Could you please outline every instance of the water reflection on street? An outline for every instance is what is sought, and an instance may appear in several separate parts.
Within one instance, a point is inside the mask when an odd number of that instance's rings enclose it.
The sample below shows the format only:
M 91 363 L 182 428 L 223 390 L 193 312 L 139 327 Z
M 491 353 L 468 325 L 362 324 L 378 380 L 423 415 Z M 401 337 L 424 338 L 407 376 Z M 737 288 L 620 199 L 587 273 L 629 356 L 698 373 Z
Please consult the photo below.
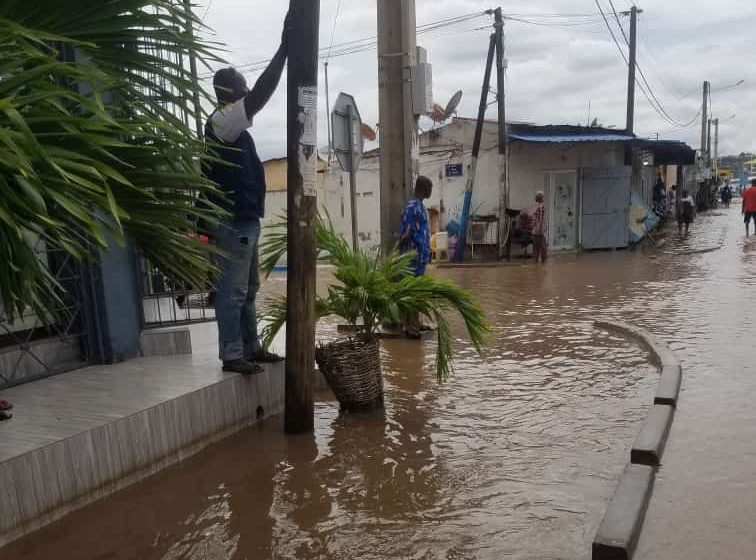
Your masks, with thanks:
M 697 306 L 687 305 L 695 295 L 719 281 L 731 281 L 752 290 L 756 245 L 742 242 L 734 210 L 699 217 L 688 240 L 672 235 L 665 246 L 655 250 L 611 252 L 560 256 L 542 268 L 529 263 L 492 268 L 443 269 L 433 272 L 470 288 L 484 305 L 495 330 L 489 351 L 482 359 L 461 337 L 455 342 L 456 372 L 446 385 L 435 383 L 432 341 L 385 340 L 382 351 L 387 397 L 385 412 L 339 415 L 337 405 L 323 394 L 316 407 L 316 433 L 305 436 L 283 436 L 279 419 L 247 429 L 183 463 L 82 510 L 2 550 L 4 560 L 19 559 L 304 559 L 588 559 L 590 542 L 622 470 L 656 385 L 656 371 L 642 349 L 617 335 L 593 329 L 594 317 L 628 320 L 664 336 L 691 367 L 707 363 L 707 326 L 723 304 L 720 298 L 699 296 Z M 332 323 L 321 330 L 324 337 L 333 336 Z M 691 255 L 688 251 L 705 248 L 714 252 Z M 719 258 L 717 268 L 706 264 Z

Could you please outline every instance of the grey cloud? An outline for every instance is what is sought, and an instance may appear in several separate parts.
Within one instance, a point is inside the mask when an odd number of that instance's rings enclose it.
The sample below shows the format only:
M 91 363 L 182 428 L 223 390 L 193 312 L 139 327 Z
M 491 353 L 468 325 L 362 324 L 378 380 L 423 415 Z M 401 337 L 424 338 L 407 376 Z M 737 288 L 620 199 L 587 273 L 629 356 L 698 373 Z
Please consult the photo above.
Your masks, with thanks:
M 756 20 L 756 4 L 749 0 L 731 0 L 713 4 L 705 0 L 644 0 L 639 23 L 640 48 L 639 61 L 657 96 L 677 120 L 690 120 L 699 109 L 701 81 L 711 80 L 714 115 L 721 119 L 721 153 L 755 149 L 756 114 L 751 109 L 756 101 L 756 80 L 746 75 L 753 50 L 753 31 Z M 607 125 L 625 126 L 626 69 L 601 20 L 593 25 L 570 27 L 539 27 L 509 20 L 505 27 L 509 64 L 507 88 L 508 117 L 514 120 L 562 123 L 586 122 L 589 99 L 591 103 L 591 114 Z M 438 29 L 418 37 L 418 44 L 426 47 L 434 69 L 434 98 L 443 104 L 457 88 L 465 93 L 458 113 L 464 116 L 476 115 L 489 32 L 468 30 L 491 23 L 491 17 L 480 17 L 451 28 Z M 206 21 L 229 46 L 229 58 L 236 64 L 269 58 L 276 49 L 287 2 L 257 3 L 252 11 L 247 0 L 215 0 Z M 377 56 L 375 50 L 330 60 L 331 102 L 340 89 L 355 95 L 365 122 L 372 124 L 378 121 Z M 255 123 L 255 138 L 264 157 L 273 157 L 285 154 L 285 82 Z M 375 36 L 375 1 L 342 0 L 341 10 L 334 43 Z M 698 148 L 699 125 L 676 130 L 655 113 L 638 90 L 636 97 L 636 131 L 640 134 L 682 139 Z M 416 0 L 418 24 L 483 10 L 492 6 L 488 0 Z M 525 3 L 514 0 L 502 3 L 505 14 L 561 13 L 597 13 L 592 0 L 535 0 Z M 320 47 L 328 47 L 337 0 L 321 0 Z M 320 144 L 325 144 L 326 125 L 325 95 L 321 71 L 319 124 Z M 743 78 L 749 81 L 735 90 L 716 91 Z M 627 9 L 627 1 L 614 1 L 617 8 Z M 735 112 L 737 118 L 723 121 Z

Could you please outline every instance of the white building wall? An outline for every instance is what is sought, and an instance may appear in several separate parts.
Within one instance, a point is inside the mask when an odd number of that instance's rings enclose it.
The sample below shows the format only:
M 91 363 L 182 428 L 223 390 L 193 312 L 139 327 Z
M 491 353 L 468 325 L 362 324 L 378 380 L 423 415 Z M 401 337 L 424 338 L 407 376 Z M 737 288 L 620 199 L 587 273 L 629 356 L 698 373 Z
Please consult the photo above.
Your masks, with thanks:
M 342 171 L 337 163 L 333 163 L 330 168 L 325 170 L 323 180 L 317 184 L 317 210 L 323 215 L 328 213 L 338 232 L 351 241 L 351 204 L 349 190 L 349 174 Z M 377 165 L 371 169 L 369 164 L 365 168 L 361 168 L 357 178 L 357 201 L 359 244 L 364 250 L 372 250 L 380 245 L 379 175 Z M 287 201 L 287 191 L 269 191 L 266 195 L 266 215 L 262 222 L 262 229 L 260 243 L 264 242 L 266 231 L 281 216 L 286 215 Z
M 578 172 L 584 167 L 610 167 L 624 165 L 624 145 L 618 142 L 596 142 L 544 144 L 540 143 L 512 142 L 509 156 L 510 204 L 512 208 L 531 211 L 535 205 L 534 198 L 537 191 L 545 189 L 548 203 L 551 195 L 543 183 L 546 171 L 574 170 Z M 461 122 L 459 126 L 446 129 L 442 140 L 421 145 L 420 173 L 429 177 L 434 183 L 433 193 L 426 207 L 439 209 L 441 229 L 451 221 L 460 219 L 466 182 L 471 169 L 471 151 L 463 151 L 462 146 L 472 144 L 470 123 Z M 358 228 L 361 248 L 369 250 L 380 246 L 380 188 L 379 159 L 377 153 L 372 153 L 363 158 L 357 177 Z M 484 132 L 484 140 L 479 159 L 471 206 L 471 213 L 481 215 L 498 215 L 500 194 L 499 177 L 499 157 L 494 137 Z M 327 210 L 339 232 L 351 240 L 351 212 L 349 194 L 349 177 L 335 162 L 325 172 L 324 181 L 318 185 L 318 208 Z M 286 210 L 286 192 L 268 192 L 265 225 Z M 463 164 L 463 175 L 459 177 L 445 177 L 446 164 Z
M 571 144 L 564 143 L 548 144 L 521 142 L 513 142 L 510 147 L 510 207 L 517 209 L 530 209 L 535 206 L 534 197 L 539 190 L 544 190 L 548 200 L 552 196 L 544 184 L 545 171 L 560 171 L 573 170 L 578 171 L 578 182 L 580 169 L 590 167 L 609 167 L 624 165 L 624 145 L 618 142 L 586 142 Z

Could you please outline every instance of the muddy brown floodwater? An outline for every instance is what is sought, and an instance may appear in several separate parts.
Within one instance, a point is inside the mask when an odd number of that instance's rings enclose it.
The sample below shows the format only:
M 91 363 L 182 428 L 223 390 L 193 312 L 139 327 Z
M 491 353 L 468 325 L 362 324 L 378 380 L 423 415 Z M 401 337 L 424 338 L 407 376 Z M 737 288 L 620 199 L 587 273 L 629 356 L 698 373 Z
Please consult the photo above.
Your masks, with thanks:
M 495 329 L 488 354 L 479 358 L 463 337 L 456 340 L 456 373 L 447 384 L 437 385 L 433 367 L 434 342 L 384 341 L 382 352 L 387 398 L 383 413 L 340 415 L 336 404 L 323 395 L 316 407 L 316 431 L 311 436 L 283 436 L 280 419 L 247 429 L 180 464 L 78 512 L 1 550 L 2 560 L 65 559 L 386 559 L 588 559 L 591 540 L 628 457 L 628 452 L 656 386 L 656 371 L 640 347 L 615 335 L 593 329 L 592 320 L 601 316 L 629 321 L 661 334 L 681 353 L 686 368 L 710 362 L 706 325 L 719 313 L 722 298 L 701 296 L 728 280 L 735 290 L 754 289 L 754 253 L 737 236 L 741 227 L 731 211 L 699 217 L 688 240 L 679 243 L 673 234 L 665 247 L 652 251 L 594 253 L 560 256 L 541 268 L 528 263 L 496 268 L 442 269 L 432 273 L 455 280 L 473 291 L 484 306 Z M 690 255 L 688 249 L 715 248 L 724 240 L 724 250 Z M 323 337 L 332 335 L 332 325 L 324 326 Z

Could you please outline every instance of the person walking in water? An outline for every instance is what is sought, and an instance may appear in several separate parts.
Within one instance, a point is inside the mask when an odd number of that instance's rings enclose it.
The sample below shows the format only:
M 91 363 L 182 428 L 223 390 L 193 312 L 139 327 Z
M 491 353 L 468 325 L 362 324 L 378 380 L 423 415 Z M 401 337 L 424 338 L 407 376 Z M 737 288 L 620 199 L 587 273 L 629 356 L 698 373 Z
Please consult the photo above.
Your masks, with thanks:
M 684 234 L 688 235 L 689 226 L 693 219 L 695 208 L 695 201 L 692 196 L 690 196 L 687 190 L 682 190 L 682 197 L 679 204 L 677 222 L 678 220 L 678 230 L 682 235 L 684 225 Z
M 211 202 L 227 210 L 231 214 L 212 228 L 211 234 L 217 245 L 226 255 L 216 262 L 220 272 L 216 285 L 215 305 L 219 336 L 219 353 L 223 371 L 253 374 L 263 371 L 257 362 L 273 362 L 283 359 L 263 349 L 257 333 L 256 296 L 259 289 L 258 258 L 258 241 L 260 233 L 260 221 L 264 216 L 266 189 L 264 170 L 252 137 L 248 130 L 253 124 L 253 118 L 267 103 L 277 88 L 287 57 L 286 42 L 288 20 L 287 16 L 280 46 L 268 66 L 250 91 L 243 75 L 231 67 L 219 70 L 214 74 L 213 83 L 219 106 L 210 116 L 205 128 L 208 150 L 221 161 L 210 161 L 206 170 L 207 177 L 217 183 L 224 196 L 209 197 Z
M 414 196 L 405 203 L 402 214 L 400 232 L 399 249 L 401 253 L 415 252 L 411 265 L 415 276 L 424 276 L 430 257 L 430 228 L 427 210 L 423 204 L 423 200 L 430 198 L 432 192 L 433 184 L 429 178 L 424 176 L 418 176 L 414 189 Z M 417 339 L 421 337 L 420 331 L 427 330 L 426 326 L 420 325 L 418 317 L 410 317 L 406 319 L 405 333 L 408 338 Z
M 744 219 L 746 231 L 747 238 L 750 235 L 749 228 L 751 220 L 754 220 L 754 230 L 756 234 L 756 179 L 752 179 L 751 184 L 742 194 L 742 204 L 741 211 L 744 216 Z
M 533 247 L 535 262 L 538 263 L 540 258 L 541 263 L 546 263 L 547 255 L 546 228 L 546 217 L 544 201 L 545 197 L 543 191 L 538 191 L 535 196 L 536 208 L 533 213 Z
M 414 196 L 404 204 L 401 222 L 399 248 L 401 253 L 415 251 L 415 256 L 412 262 L 412 266 L 416 276 L 422 276 L 430 259 L 430 230 L 428 214 L 423 201 L 431 196 L 433 185 L 431 180 L 424 176 L 418 176 L 414 189 Z

